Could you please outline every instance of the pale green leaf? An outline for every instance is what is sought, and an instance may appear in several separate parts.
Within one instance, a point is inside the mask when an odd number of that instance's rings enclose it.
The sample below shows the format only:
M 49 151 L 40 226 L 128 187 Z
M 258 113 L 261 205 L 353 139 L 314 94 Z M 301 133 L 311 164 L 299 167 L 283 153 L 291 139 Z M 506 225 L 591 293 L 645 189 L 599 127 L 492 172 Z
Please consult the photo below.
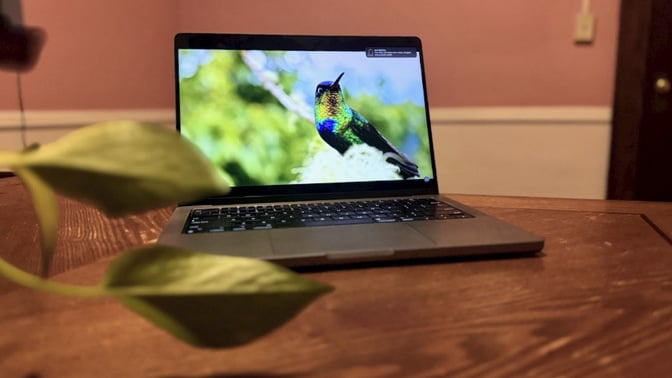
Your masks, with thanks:
M 144 211 L 181 202 L 189 202 L 209 196 L 223 194 L 228 191 L 228 186 L 214 167 L 198 149 L 176 132 L 158 125 L 127 121 L 115 121 L 88 126 L 68 134 L 56 142 L 25 152 L 12 168 L 27 167 L 59 193 L 95 205 L 109 215 L 116 216 Z
M 127 307 L 187 343 L 201 347 L 221 348 L 239 346 L 266 334 L 286 322 L 317 297 L 331 290 L 329 286 L 309 280 L 287 269 L 265 261 L 236 257 L 197 253 L 174 247 L 162 246 L 151 246 L 128 252 L 118 257 L 111 265 L 103 285 Z
M 21 158 L 20 153 L 16 152 L 2 151 L 0 151 L 0 168 L 8 168 L 16 164 L 17 162 L 21 160 Z
M 46 183 L 29 168 L 18 168 L 15 172 L 21 179 L 28 189 L 30 193 L 35 207 L 39 225 L 41 249 L 42 254 L 41 265 L 42 277 L 47 276 L 50 268 L 51 261 L 56 244 L 58 227 L 59 213 L 58 203 L 54 193 L 47 183 Z

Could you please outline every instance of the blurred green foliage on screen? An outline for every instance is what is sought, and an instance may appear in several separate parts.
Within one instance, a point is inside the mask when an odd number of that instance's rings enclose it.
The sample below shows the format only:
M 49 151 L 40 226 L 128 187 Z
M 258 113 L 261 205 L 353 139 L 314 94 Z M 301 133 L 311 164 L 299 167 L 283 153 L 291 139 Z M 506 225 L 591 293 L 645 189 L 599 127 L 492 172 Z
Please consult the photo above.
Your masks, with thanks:
M 238 51 L 219 50 L 200 62 L 192 76 L 180 77 L 180 114 L 182 134 L 201 148 L 204 152 L 223 172 L 230 185 L 239 186 L 286 184 L 296 180 L 297 169 L 309 165 L 313 157 L 321 150 L 331 148 L 319 137 L 314 122 L 286 108 L 262 83 Z M 408 156 L 419 165 L 422 176 L 432 176 L 424 108 L 409 101 L 399 104 L 384 104 L 375 96 L 364 93 L 356 97 L 351 97 L 346 86 L 345 93 L 347 103 L 367 118 L 392 144 L 404 150 L 404 146 L 411 146 L 414 152 Z M 313 93 L 303 93 L 297 97 L 295 85 L 301 73 L 282 63 L 283 52 L 266 52 L 266 65 L 263 72 L 290 97 L 304 102 L 312 116 Z M 180 51 L 182 57 L 195 53 L 191 51 Z M 323 80 L 334 80 L 326 76 Z

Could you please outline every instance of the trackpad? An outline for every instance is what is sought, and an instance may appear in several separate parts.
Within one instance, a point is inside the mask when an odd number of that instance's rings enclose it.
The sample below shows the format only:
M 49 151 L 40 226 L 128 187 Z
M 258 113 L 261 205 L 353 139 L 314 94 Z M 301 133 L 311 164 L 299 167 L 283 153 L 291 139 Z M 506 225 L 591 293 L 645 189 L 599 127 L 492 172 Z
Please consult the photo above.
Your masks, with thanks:
M 301 255 L 319 255 L 339 253 L 374 251 L 372 252 L 428 248 L 435 246 L 433 242 L 414 229 L 402 223 L 391 223 L 389 224 L 366 224 L 346 226 L 310 227 L 287 229 L 277 229 L 271 230 L 271 241 L 274 254 L 282 256 Z

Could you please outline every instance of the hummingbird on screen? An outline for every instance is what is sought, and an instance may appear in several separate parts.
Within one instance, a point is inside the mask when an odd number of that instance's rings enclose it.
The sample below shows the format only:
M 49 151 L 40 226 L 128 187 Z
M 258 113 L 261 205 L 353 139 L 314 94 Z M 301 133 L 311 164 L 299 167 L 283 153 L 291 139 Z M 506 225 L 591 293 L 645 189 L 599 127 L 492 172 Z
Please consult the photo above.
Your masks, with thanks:
M 419 176 L 418 165 L 413 162 L 402 152 L 393 145 L 363 116 L 346 103 L 340 81 L 344 74 L 343 72 L 333 81 L 324 81 L 318 84 L 315 93 L 315 123 L 319 134 L 324 141 L 343 155 L 352 145 L 366 144 L 381 151 L 387 162 L 397 166 L 399 170 L 399 175 L 404 179 Z

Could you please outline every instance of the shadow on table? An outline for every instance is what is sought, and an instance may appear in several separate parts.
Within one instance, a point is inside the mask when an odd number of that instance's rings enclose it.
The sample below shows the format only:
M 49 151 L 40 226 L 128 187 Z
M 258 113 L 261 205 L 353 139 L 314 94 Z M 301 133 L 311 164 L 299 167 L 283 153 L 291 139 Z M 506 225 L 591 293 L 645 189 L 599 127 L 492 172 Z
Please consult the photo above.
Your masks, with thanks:
M 290 268 L 298 273 L 309 273 L 338 270 L 363 269 L 385 267 L 416 266 L 434 264 L 447 264 L 504 260 L 514 261 L 517 260 L 524 260 L 537 264 L 541 269 L 541 258 L 547 255 L 543 251 L 524 253 L 511 253 L 484 255 L 449 256 L 417 259 L 381 261 L 366 261 L 328 265 L 297 267 Z

